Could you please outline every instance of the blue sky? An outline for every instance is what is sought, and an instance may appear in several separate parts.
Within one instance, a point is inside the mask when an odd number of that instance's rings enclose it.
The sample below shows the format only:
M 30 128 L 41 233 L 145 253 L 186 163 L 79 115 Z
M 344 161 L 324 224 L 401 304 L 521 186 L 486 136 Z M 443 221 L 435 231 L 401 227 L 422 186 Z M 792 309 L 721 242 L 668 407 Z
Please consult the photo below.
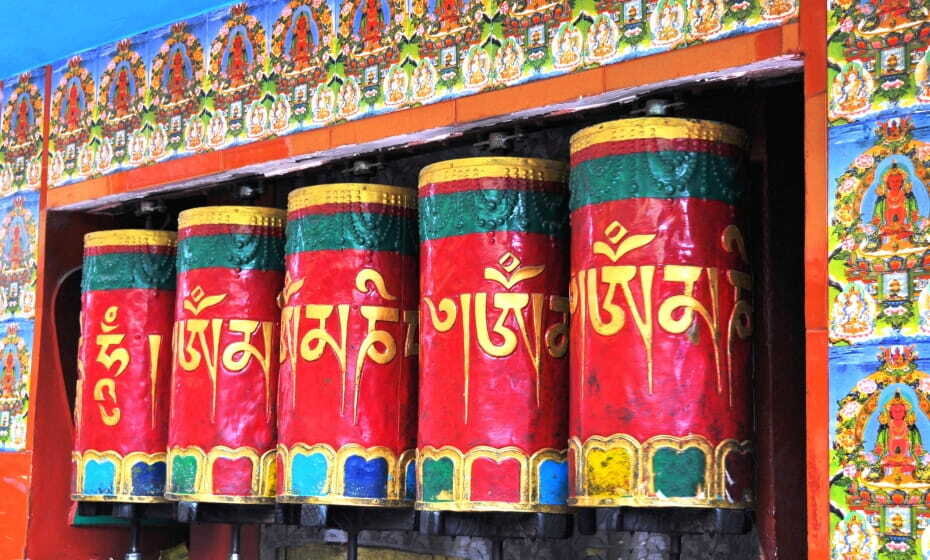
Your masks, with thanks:
M 110 42 L 233 2 L 218 0 L 97 0 L 0 0 L 0 78 L 13 76 L 21 72 L 62 59 L 72 54 Z

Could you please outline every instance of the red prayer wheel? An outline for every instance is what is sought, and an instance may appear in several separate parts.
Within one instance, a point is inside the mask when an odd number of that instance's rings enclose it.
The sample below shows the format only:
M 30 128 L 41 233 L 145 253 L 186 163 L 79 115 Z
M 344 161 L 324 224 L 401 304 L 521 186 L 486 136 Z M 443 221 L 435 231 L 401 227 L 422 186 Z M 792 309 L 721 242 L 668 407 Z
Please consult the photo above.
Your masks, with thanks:
M 168 498 L 191 501 L 249 503 L 274 502 L 276 457 L 275 400 L 277 381 L 280 310 L 275 302 L 283 284 L 284 212 L 274 208 L 217 206 L 186 210 L 179 215 L 176 317 L 174 336 L 174 359 L 168 458 Z
M 571 298 L 572 326 L 570 439 L 571 481 L 570 504 L 581 506 L 682 506 L 744 508 L 752 503 L 750 368 L 752 332 L 749 263 L 741 228 L 740 200 L 746 189 L 744 166 L 746 137 L 742 131 L 725 124 L 672 118 L 640 118 L 605 123 L 582 130 L 571 138 Z
M 76 394 L 73 499 L 83 501 L 155 502 L 164 500 L 169 393 L 171 366 L 171 333 L 175 284 L 175 236 L 174 232 L 139 230 L 111 230 L 91 233 L 85 236 L 83 261 L 81 335 L 78 356 L 79 381 Z
M 355 183 L 313 186 L 296 190 L 289 195 L 286 252 L 287 280 L 282 297 L 281 362 L 278 410 L 280 472 L 278 501 L 375 506 L 412 506 L 415 490 L 417 307 L 416 189 Z
M 447 161 L 425 167 L 420 173 L 420 237 L 421 289 L 420 390 L 418 448 L 418 508 L 427 510 L 564 512 L 567 489 L 566 459 L 568 348 L 567 252 L 567 166 L 559 162 L 521 158 L 489 157 Z

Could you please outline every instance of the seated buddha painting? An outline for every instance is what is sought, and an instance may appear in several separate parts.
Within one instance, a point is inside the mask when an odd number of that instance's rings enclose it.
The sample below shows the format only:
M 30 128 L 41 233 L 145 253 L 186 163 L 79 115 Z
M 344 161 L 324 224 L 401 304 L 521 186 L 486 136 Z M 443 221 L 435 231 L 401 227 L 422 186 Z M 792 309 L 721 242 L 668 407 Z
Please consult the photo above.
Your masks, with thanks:
M 831 462 L 831 509 L 833 513 L 832 558 L 838 560 L 872 560 L 879 549 L 908 551 L 912 553 L 922 550 L 929 552 L 930 485 L 930 375 L 919 368 L 919 346 L 878 346 L 878 364 L 864 357 L 876 350 L 875 346 L 863 345 L 850 349 L 854 355 L 834 356 L 844 377 L 843 396 L 834 401 L 835 421 Z
M 877 411 L 869 420 L 866 426 L 866 449 L 870 451 L 865 455 L 871 464 L 866 479 L 871 482 L 886 483 L 897 486 L 910 482 L 924 482 L 927 477 L 922 468 L 918 472 L 918 466 L 924 464 L 930 456 L 924 446 L 924 434 L 930 436 L 930 425 L 925 414 L 915 406 L 916 395 L 912 395 L 910 399 L 903 396 L 902 392 L 907 393 L 906 389 L 895 388 L 880 394 Z
M 894 254 L 924 249 L 917 247 L 924 243 L 925 232 L 920 223 L 927 210 L 928 198 L 926 187 L 914 176 L 912 164 L 903 158 L 891 158 L 887 166 L 877 168 L 877 179 L 865 198 L 864 207 L 871 206 L 871 223 L 874 227 L 865 248 L 867 252 Z
M 930 162 L 930 145 L 914 136 L 916 123 L 908 117 L 875 122 L 873 139 L 846 148 L 849 165 L 832 181 L 835 188 L 831 230 L 836 242 L 829 258 L 839 265 L 834 272 L 834 290 L 830 296 L 832 309 L 830 334 L 833 341 L 853 343 L 899 335 L 930 334 L 930 194 L 925 183 Z

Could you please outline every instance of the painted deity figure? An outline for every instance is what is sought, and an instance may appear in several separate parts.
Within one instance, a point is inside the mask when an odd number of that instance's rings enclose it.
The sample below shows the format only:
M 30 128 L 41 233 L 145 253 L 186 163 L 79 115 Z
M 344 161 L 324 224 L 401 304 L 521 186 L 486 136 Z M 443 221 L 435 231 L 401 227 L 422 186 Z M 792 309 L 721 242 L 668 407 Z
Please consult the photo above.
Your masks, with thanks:
M 2 375 L 2 383 L 0 383 L 0 394 L 4 398 L 9 398 L 14 397 L 17 383 L 17 378 L 16 359 L 12 350 L 7 352 L 3 362 Z
M 887 73 L 902 72 L 904 68 L 901 68 L 901 61 L 899 57 L 895 54 L 891 54 L 884 60 L 884 71 Z
M 66 127 L 68 131 L 73 131 L 79 127 L 81 118 L 81 112 L 78 85 L 73 82 L 68 93 L 67 113 L 65 119 Z
M 833 539 L 833 560 L 873 560 L 877 552 L 877 542 L 873 535 L 870 535 L 865 525 L 858 515 L 853 514 L 850 518 L 841 523 Z
M 272 129 L 277 132 L 284 130 L 287 127 L 290 116 L 290 106 L 286 96 L 280 95 L 274 102 L 272 106 Z
M 900 392 L 896 392 L 894 396 L 886 405 L 883 411 L 879 416 L 879 428 L 874 453 L 879 459 L 885 478 L 897 483 L 912 478 L 917 465 L 916 457 L 923 455 L 922 438 L 916 423 L 916 417 L 909 402 L 901 396 Z
M 390 74 L 388 81 L 386 100 L 388 104 L 399 104 L 403 103 L 406 97 L 407 83 L 407 74 L 402 68 L 395 68 Z
M 439 5 L 439 13 L 440 27 L 441 31 L 446 32 L 456 28 L 459 24 L 459 17 L 460 9 L 459 0 L 440 0 Z
M 248 132 L 250 136 L 258 136 L 264 133 L 265 127 L 265 123 L 267 116 L 267 111 L 263 104 L 256 102 L 251 108 L 249 127 Z
M 222 111 L 217 111 L 211 118 L 209 124 L 209 144 L 215 147 L 224 144 L 226 137 L 226 129 L 227 129 L 225 116 Z
M 230 50 L 229 59 L 227 69 L 227 75 L 230 81 L 231 86 L 235 88 L 244 84 L 248 64 L 246 50 L 245 41 L 241 33 L 237 33 L 233 39 Z
M 122 67 L 117 77 L 117 82 L 115 90 L 114 107 L 117 117 L 125 116 L 128 112 L 130 107 L 130 100 L 131 94 L 130 89 L 129 76 L 125 67 Z
M 353 78 L 349 78 L 339 89 L 339 112 L 340 116 L 345 117 L 352 116 L 358 111 L 359 107 L 360 92 L 357 83 Z
M 23 97 L 18 105 L 18 110 L 16 126 L 16 138 L 18 143 L 24 143 L 27 139 L 30 125 L 28 107 L 28 97 Z
M 184 68 L 184 59 L 180 49 L 175 51 L 171 64 L 168 88 L 171 102 L 176 103 L 184 99 L 187 79 L 186 78 Z
M 562 66 L 571 66 L 577 63 L 580 59 L 580 33 L 572 27 L 567 27 L 562 30 L 561 35 L 557 38 L 558 43 L 556 51 L 557 65 Z
M 432 96 L 435 90 L 435 72 L 429 59 L 423 59 L 418 66 L 414 69 L 412 79 L 412 87 L 415 98 L 420 100 L 428 98 Z
M 85 174 L 92 172 L 95 155 L 92 148 L 88 145 L 87 145 L 80 148 L 79 153 L 79 157 L 80 173 Z
M 160 124 L 155 126 L 151 137 L 152 153 L 152 157 L 157 159 L 164 154 L 167 144 L 167 135 L 163 127 Z
M 858 112 L 865 108 L 869 101 L 869 94 L 866 82 L 861 76 L 856 66 L 850 65 L 840 78 L 839 95 L 836 102 L 842 114 L 853 114 Z
M 683 38 L 684 16 L 684 9 L 677 0 L 660 0 L 652 17 L 653 36 L 656 43 L 660 45 L 675 43 Z
M 782 17 L 790 13 L 794 10 L 795 6 L 792 0 L 765 0 L 763 3 L 763 16 L 769 18 L 775 18 Z
M 467 86 L 476 87 L 483 85 L 487 81 L 490 68 L 490 59 L 488 54 L 482 49 L 478 49 L 473 51 L 465 63 L 466 69 L 465 81 Z
M 309 18 L 305 12 L 299 15 L 295 23 L 293 36 L 294 36 L 291 54 L 295 70 L 300 71 L 304 70 L 310 66 L 312 54 L 312 44 L 310 40 L 310 27 Z
M 916 197 L 912 192 L 912 186 L 905 170 L 894 163 L 885 173 L 876 191 L 877 198 L 871 222 L 877 227 L 878 233 L 891 250 L 901 249 L 907 245 L 913 231 L 913 223 L 918 219 L 918 209 Z
M 615 34 L 612 27 L 612 23 L 607 16 L 602 16 L 595 25 L 593 31 L 590 35 L 589 44 L 589 48 L 594 58 L 599 59 L 606 58 L 614 54 L 615 48 Z
M 3 256 L 6 261 L 3 266 L 4 270 L 19 270 L 26 267 L 26 261 L 28 257 L 28 244 L 24 239 L 25 229 L 19 221 L 14 221 L 7 231 L 9 236 L 6 242 L 6 249 Z M 15 203 L 17 207 L 22 208 L 22 203 L 20 199 L 16 199 Z
M 721 14 L 718 13 L 718 6 L 715 0 L 698 0 L 696 3 L 694 28 L 697 34 L 702 35 L 710 34 L 719 30 L 720 26 Z
M 514 40 L 507 40 L 498 55 L 498 74 L 501 79 L 505 81 L 511 81 L 519 78 L 522 70 L 522 65 L 521 54 L 518 46 Z
M 878 18 L 879 27 L 885 29 L 893 29 L 901 25 L 909 23 L 910 19 L 907 14 L 911 9 L 911 0 L 868 0 L 868 3 L 872 5 Z
M 187 139 L 187 145 L 188 149 L 194 149 L 198 148 L 202 145 L 204 129 L 203 131 L 203 125 L 199 118 L 195 116 L 191 120 L 188 125 L 188 130 L 186 135 Z
M 335 102 L 335 96 L 329 86 L 321 85 L 317 90 L 313 97 L 312 102 L 314 114 L 314 120 L 319 121 L 325 121 L 329 119 L 333 116 L 333 106 Z
M 97 156 L 97 166 L 100 171 L 105 171 L 109 169 L 111 165 L 113 156 L 113 149 L 112 144 L 108 138 L 105 138 L 101 144 Z
M 836 337 L 855 340 L 869 336 L 873 331 L 874 311 L 867 296 L 863 294 L 859 287 L 851 285 L 848 289 L 840 293 L 835 300 L 831 330 L 831 335 Z
M 366 50 L 372 50 L 378 47 L 380 42 L 382 25 L 382 16 L 379 4 L 379 0 L 366 0 L 364 10 L 363 17 L 362 36 Z

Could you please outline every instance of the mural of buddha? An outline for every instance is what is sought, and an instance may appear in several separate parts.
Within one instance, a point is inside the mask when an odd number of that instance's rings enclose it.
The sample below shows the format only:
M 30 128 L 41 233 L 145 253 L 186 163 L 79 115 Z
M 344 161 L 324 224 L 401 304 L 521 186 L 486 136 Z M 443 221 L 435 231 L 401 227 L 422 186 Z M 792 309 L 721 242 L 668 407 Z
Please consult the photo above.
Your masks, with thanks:
M 17 142 L 22 143 L 26 141 L 29 131 L 30 125 L 28 102 L 28 98 L 25 97 L 19 102 L 15 133 Z
M 3 379 L 1 384 L 0 382 L 0 395 L 4 398 L 9 398 L 14 396 L 17 383 L 17 376 L 16 361 L 12 351 L 8 352 L 4 361 L 3 370 Z
M 177 49 L 172 58 L 168 88 L 171 103 L 176 103 L 184 99 L 186 93 L 187 79 L 184 69 L 184 58 L 180 49 Z
M 873 251 L 880 248 L 894 252 L 910 247 L 910 241 L 913 231 L 913 226 L 919 216 L 916 196 L 912 193 L 912 185 L 906 170 L 899 167 L 897 163 L 893 163 L 891 167 L 886 171 L 876 189 L 876 201 L 872 216 L 872 224 L 876 226 L 876 233 L 867 248 Z
M 67 130 L 70 131 L 77 129 L 81 122 L 81 117 L 80 94 L 77 84 L 73 83 L 69 89 L 68 94 L 67 108 L 65 120 Z
M 886 404 L 884 409 L 879 416 L 879 428 L 874 453 L 878 458 L 884 474 L 884 478 L 899 483 L 906 479 L 912 479 L 917 463 L 917 457 L 923 454 L 922 438 L 916 423 L 916 417 L 909 402 L 901 396 L 900 392 L 896 392 L 894 397 Z
M 229 60 L 227 70 L 227 75 L 233 88 L 238 87 L 244 84 L 249 63 L 247 57 L 245 41 L 242 34 L 238 32 L 233 39 L 230 48 Z
M 125 116 L 129 112 L 131 99 L 131 95 L 129 77 L 128 73 L 125 67 L 120 70 L 117 77 L 117 81 L 115 90 L 114 105 L 115 112 L 117 117 Z

